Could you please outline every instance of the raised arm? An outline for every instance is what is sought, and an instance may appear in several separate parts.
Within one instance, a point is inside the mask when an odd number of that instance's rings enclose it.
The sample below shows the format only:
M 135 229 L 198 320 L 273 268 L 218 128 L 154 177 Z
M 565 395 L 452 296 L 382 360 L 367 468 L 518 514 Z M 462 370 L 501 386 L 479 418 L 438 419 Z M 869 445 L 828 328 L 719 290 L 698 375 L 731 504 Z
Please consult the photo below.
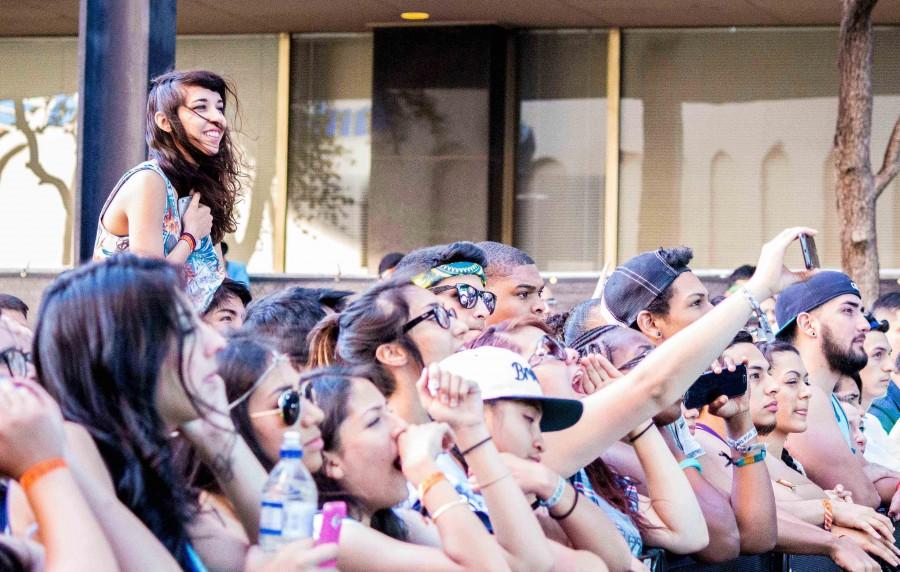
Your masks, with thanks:
M 718 305 L 713 310 L 657 348 L 624 377 L 623 383 L 616 383 L 583 399 L 585 413 L 575 426 L 546 436 L 548 451 L 546 463 L 562 474 L 569 476 L 601 455 L 604 450 L 639 424 L 673 403 L 690 385 L 722 352 L 735 333 L 744 326 L 751 313 L 751 307 L 744 296 L 731 296 Z M 814 230 L 806 228 L 792 228 L 784 231 L 763 246 L 755 275 L 743 286 L 757 300 L 765 300 L 801 278 L 801 274 L 793 273 L 784 268 L 785 249 L 801 234 L 815 234 Z M 608 374 L 614 377 L 619 375 L 609 362 L 600 357 L 609 368 Z
M 33 382 L 0 380 L 0 473 L 18 479 L 36 517 L 45 551 L 44 569 L 50 572 L 85 570 L 114 571 L 119 569 L 112 550 L 63 459 L 65 437 L 62 416 L 57 405 L 41 387 Z M 72 530 L 77 527 L 78 535 L 73 535 Z
M 472 473 L 481 485 L 481 493 L 487 505 L 496 540 L 507 552 L 514 570 L 550 570 L 553 566 L 553 559 L 548 542 L 528 502 L 501 458 L 485 424 L 481 398 L 478 387 L 432 363 L 423 373 L 417 383 L 419 398 L 424 408 L 433 419 L 446 421 L 453 429 L 459 449 L 467 453 L 465 459 Z M 428 388 L 429 382 L 438 387 L 437 394 L 433 396 Z

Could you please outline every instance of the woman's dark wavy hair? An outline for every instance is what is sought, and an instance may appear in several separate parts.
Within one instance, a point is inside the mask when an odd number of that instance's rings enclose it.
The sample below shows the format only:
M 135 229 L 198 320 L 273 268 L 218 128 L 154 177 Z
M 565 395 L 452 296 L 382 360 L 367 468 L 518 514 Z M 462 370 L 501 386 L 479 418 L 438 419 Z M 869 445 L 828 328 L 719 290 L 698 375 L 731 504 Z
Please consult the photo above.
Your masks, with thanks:
M 313 368 L 337 364 L 368 367 L 369 378 L 386 397 L 390 397 L 396 389 L 396 382 L 391 373 L 375 358 L 376 350 L 383 344 L 395 342 L 409 352 L 420 367 L 425 367 L 420 352 L 410 337 L 402 331 L 403 325 L 412 318 L 406 296 L 407 291 L 418 288 L 410 283 L 408 273 L 377 284 L 352 301 L 340 314 L 332 314 L 320 321 L 309 335 L 310 355 L 309 366 Z
M 34 338 L 33 357 L 38 378 L 60 405 L 66 419 L 84 427 L 93 438 L 111 476 L 118 498 L 141 520 L 184 567 L 188 565 L 186 524 L 197 513 L 196 497 L 175 465 L 166 429 L 154 403 L 162 368 L 173 351 L 183 389 L 191 396 L 184 379 L 190 350 L 183 345 L 195 328 L 190 305 L 177 289 L 180 282 L 174 267 L 162 260 L 140 258 L 130 254 L 119 254 L 103 262 L 88 264 L 60 275 L 45 291 Z M 208 411 L 208 405 L 190 396 L 198 411 Z
M 324 412 L 324 419 L 320 427 L 324 446 L 323 450 L 327 452 L 339 452 L 341 445 L 339 434 L 340 428 L 348 416 L 348 404 L 354 378 L 368 379 L 368 371 L 364 368 L 353 368 L 342 366 L 334 366 L 310 371 L 301 377 L 302 382 L 312 382 L 312 394 L 316 405 Z M 324 463 L 322 468 L 314 475 L 318 490 L 320 508 L 325 502 L 336 501 L 344 501 L 351 512 L 359 514 L 362 509 L 361 501 L 343 489 L 339 482 L 327 476 Z M 409 532 L 402 519 L 390 507 L 376 511 L 371 517 L 371 527 L 393 538 L 406 541 Z
M 202 87 L 219 94 L 227 107 L 229 96 L 237 108 L 237 98 L 232 85 L 222 77 L 209 71 L 194 70 L 190 71 L 172 71 L 152 79 L 148 97 L 145 136 L 150 159 L 156 160 L 181 197 L 187 196 L 193 190 L 201 193 L 201 202 L 210 208 L 213 219 L 211 236 L 214 243 L 220 242 L 227 233 L 234 232 L 237 226 L 233 210 L 241 187 L 240 180 L 243 176 L 243 166 L 240 151 L 231 139 L 230 128 L 224 129 L 218 153 L 212 157 L 201 151 L 190 141 L 178 116 L 178 108 L 185 104 L 183 87 L 190 86 Z M 171 125 L 171 132 L 164 131 L 157 125 L 155 117 L 157 112 L 163 113 Z

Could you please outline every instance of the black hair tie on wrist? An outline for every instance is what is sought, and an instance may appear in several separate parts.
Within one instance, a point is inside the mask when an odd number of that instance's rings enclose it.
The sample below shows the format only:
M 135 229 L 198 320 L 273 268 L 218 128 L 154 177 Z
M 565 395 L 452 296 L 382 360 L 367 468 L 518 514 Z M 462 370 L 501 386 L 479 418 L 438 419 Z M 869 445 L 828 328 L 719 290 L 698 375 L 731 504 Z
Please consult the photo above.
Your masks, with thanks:
M 490 435 L 474 445 L 461 452 L 461 455 L 464 457 L 473 451 L 486 443 L 491 440 Z
M 555 516 L 551 513 L 548 512 L 553 519 L 557 521 L 561 521 L 565 519 L 571 515 L 574 511 L 578 503 L 578 499 L 580 494 L 578 489 L 574 489 L 575 495 L 574 499 L 573 504 L 569 510 L 564 514 L 560 516 Z
M 629 443 L 633 443 L 639 439 L 642 436 L 654 425 L 654 421 L 650 421 L 648 424 L 639 434 L 632 438 L 629 438 Z

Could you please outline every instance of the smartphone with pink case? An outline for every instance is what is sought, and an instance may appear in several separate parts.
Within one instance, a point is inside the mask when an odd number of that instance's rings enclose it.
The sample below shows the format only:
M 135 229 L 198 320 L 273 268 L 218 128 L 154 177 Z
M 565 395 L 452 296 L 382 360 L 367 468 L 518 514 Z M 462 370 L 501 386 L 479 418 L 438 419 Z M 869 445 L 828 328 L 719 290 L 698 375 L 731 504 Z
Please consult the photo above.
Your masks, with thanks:
M 321 525 L 318 536 L 316 540 L 316 545 L 339 542 L 342 522 L 347 513 L 346 503 L 342 501 L 326 502 L 322 508 L 321 519 Z M 321 564 L 321 567 L 328 568 L 332 568 L 336 566 L 336 561 L 332 560 Z

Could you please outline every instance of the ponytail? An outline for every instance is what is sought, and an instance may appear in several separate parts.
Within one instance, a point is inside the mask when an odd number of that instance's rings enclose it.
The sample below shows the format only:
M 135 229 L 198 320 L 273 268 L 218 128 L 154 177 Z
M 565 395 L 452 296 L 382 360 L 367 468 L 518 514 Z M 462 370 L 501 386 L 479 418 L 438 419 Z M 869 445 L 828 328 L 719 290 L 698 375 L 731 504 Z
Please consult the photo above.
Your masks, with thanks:
M 308 367 L 312 369 L 334 365 L 341 362 L 337 352 L 338 339 L 340 332 L 340 314 L 335 313 L 326 316 L 318 322 L 308 335 L 307 340 L 309 348 L 309 354 Z

